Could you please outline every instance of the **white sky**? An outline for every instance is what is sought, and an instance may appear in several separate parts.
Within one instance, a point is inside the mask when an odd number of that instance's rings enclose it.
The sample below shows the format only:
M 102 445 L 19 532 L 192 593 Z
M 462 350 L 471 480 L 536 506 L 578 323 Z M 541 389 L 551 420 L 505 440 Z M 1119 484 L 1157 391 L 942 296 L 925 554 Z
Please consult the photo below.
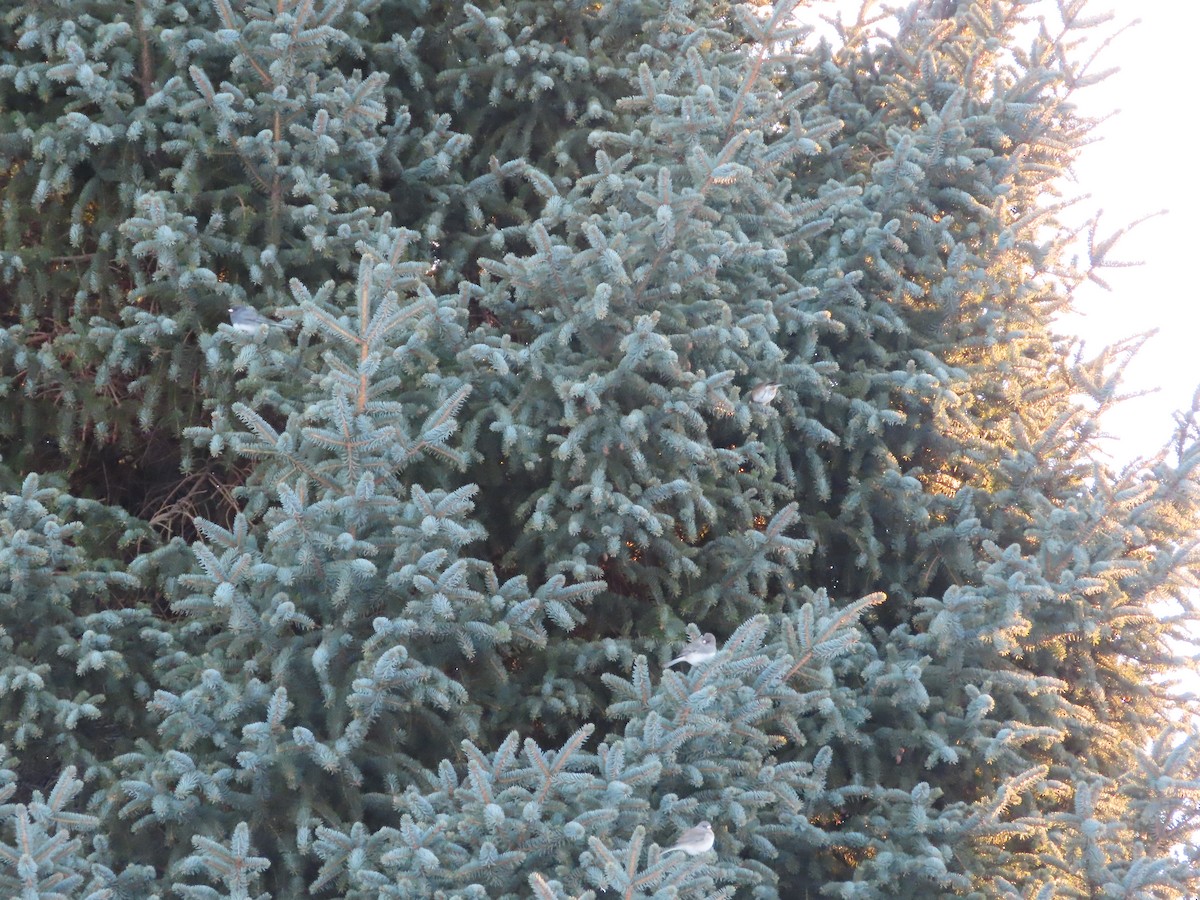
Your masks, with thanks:
M 1200 183 L 1189 151 L 1196 133 L 1191 116 L 1195 78 L 1196 35 L 1200 33 L 1200 4 L 1190 0 L 1092 0 L 1095 8 L 1115 11 L 1118 22 L 1141 19 L 1111 43 L 1105 58 L 1122 69 L 1080 96 L 1080 106 L 1094 116 L 1117 110 L 1100 128 L 1100 141 L 1085 149 L 1075 171 L 1077 184 L 1092 197 L 1087 205 L 1104 209 L 1104 218 L 1113 229 L 1164 208 L 1168 213 L 1144 222 L 1125 237 L 1114 258 L 1144 263 L 1137 267 L 1109 270 L 1105 275 L 1111 292 L 1089 284 L 1077 294 L 1078 313 L 1061 323 L 1098 348 L 1138 332 L 1158 329 L 1126 369 L 1126 390 L 1155 392 L 1129 401 L 1109 413 L 1104 425 L 1114 440 L 1109 450 L 1117 462 L 1153 454 L 1170 435 L 1173 411 L 1188 408 L 1200 380 L 1200 298 L 1190 268 L 1196 236 L 1195 211 L 1200 208 Z M 1180 688 L 1200 693 L 1200 668 L 1194 660 L 1191 672 L 1183 672 Z
M 1200 298 L 1190 270 L 1198 231 L 1194 216 L 1200 205 L 1200 183 L 1191 156 L 1196 52 L 1195 36 L 1200 32 L 1200 4 L 1175 0 L 1092 0 L 1096 9 L 1114 9 L 1120 22 L 1141 18 L 1141 23 L 1118 36 L 1103 58 L 1122 69 L 1108 80 L 1079 95 L 1080 106 L 1093 116 L 1120 110 L 1100 127 L 1101 141 L 1086 148 L 1076 168 L 1077 186 L 1092 197 L 1081 205 L 1102 210 L 1110 231 L 1162 208 L 1170 212 L 1146 222 L 1127 235 L 1112 255 L 1116 259 L 1144 262 L 1140 267 L 1107 270 L 1111 293 L 1089 284 L 1078 293 L 1079 315 L 1061 324 L 1084 337 L 1094 348 L 1146 330 L 1159 329 L 1127 369 L 1127 386 L 1130 391 L 1156 390 L 1157 394 L 1132 400 L 1112 412 L 1104 424 L 1116 441 L 1110 452 L 1119 459 L 1151 454 L 1170 434 L 1172 411 L 1188 407 L 1200 379 Z
M 1125 371 L 1129 391 L 1156 391 L 1113 410 L 1104 424 L 1115 442 L 1110 451 L 1118 462 L 1154 453 L 1170 434 L 1173 411 L 1188 407 L 1200 380 L 1200 293 L 1189 269 L 1200 228 L 1195 225 L 1195 211 L 1200 208 L 1200 184 L 1190 151 L 1197 129 L 1191 124 L 1195 75 L 1195 36 L 1200 33 L 1200 4 L 1186 0 L 1093 0 L 1095 7 L 1115 10 L 1119 21 L 1141 19 L 1109 46 L 1108 58 L 1122 69 L 1080 98 L 1082 107 L 1095 116 L 1116 108 L 1120 111 L 1101 126 L 1101 141 L 1085 149 L 1076 171 L 1077 182 L 1115 228 L 1163 208 L 1169 212 L 1146 222 L 1128 234 L 1116 258 L 1144 262 L 1140 267 L 1109 270 L 1110 293 L 1090 284 L 1078 294 L 1079 313 L 1062 323 L 1098 347 L 1138 332 L 1159 329 Z M 1200 666 L 1194 662 L 1191 677 L 1185 674 L 1182 687 L 1200 693 Z

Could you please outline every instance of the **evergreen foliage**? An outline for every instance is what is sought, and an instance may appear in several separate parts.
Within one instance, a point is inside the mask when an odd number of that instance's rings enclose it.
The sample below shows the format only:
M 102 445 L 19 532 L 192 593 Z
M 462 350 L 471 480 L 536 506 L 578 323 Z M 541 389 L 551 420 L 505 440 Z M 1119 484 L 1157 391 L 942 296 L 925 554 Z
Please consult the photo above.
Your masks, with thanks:
M 918 0 L 819 31 L 823 2 L 316 0 L 19 0 L 0 17 L 0 501 L 0 895 L 26 898 L 585 897 L 1188 897 L 1200 892 L 1200 741 L 1194 700 L 1175 683 L 1197 616 L 1200 406 L 1181 414 L 1161 453 L 1116 470 L 1104 457 L 1101 428 L 1136 340 L 1090 357 L 1055 325 L 1082 280 L 1099 278 L 1113 241 L 1081 236 L 1059 222 L 1064 179 L 1094 126 L 1073 106 L 1110 26 L 1075 0 Z M 707 820 L 717 835 L 711 851 L 664 854 L 680 833 Z M 719 636 L 714 658 L 662 668 L 704 631 Z M 235 330 L 225 317 L 234 304 L 252 307 L 286 327 Z

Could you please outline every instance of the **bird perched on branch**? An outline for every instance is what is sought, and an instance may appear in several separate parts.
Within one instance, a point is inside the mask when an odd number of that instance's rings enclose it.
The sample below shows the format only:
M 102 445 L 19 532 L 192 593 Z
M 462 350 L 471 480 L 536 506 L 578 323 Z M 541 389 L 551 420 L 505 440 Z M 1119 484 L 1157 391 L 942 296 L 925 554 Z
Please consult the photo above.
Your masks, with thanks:
M 241 333 L 250 334 L 257 333 L 264 326 L 286 330 L 286 326 L 279 322 L 263 317 L 256 309 L 239 304 L 229 308 L 230 321 L 234 330 Z
M 705 633 L 704 635 L 688 643 L 678 657 L 670 661 L 664 668 L 669 668 L 679 662 L 687 662 L 693 665 L 713 659 L 717 652 L 717 646 L 715 636 L 711 633 Z
M 752 401 L 756 403 L 765 405 L 771 403 L 775 398 L 781 385 L 777 382 L 759 382 L 752 387 L 749 392 L 749 396 Z
M 673 846 L 664 851 L 663 855 L 677 850 L 685 853 L 691 857 L 708 851 L 714 846 L 715 836 L 711 824 L 707 821 L 701 821 L 698 825 L 683 832 Z

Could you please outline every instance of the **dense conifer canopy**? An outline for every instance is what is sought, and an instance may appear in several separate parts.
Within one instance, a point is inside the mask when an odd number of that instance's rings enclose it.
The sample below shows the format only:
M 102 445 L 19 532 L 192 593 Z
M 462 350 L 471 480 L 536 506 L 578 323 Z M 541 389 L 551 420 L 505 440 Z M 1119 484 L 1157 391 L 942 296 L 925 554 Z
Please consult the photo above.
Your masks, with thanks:
M 1120 372 L 1136 341 L 1090 356 L 1055 324 L 1081 282 L 1099 276 L 1113 241 L 1063 224 L 1070 168 L 1093 134 L 1074 97 L 1101 79 L 1112 24 L 1077 0 L 917 0 L 838 21 L 827 2 L 678 0 L 13 0 L 0 17 L 0 896 L 28 898 L 790 898 L 1184 898 L 1200 894 L 1200 739 L 1177 677 L 1197 615 L 1200 431 L 1195 409 L 1181 413 L 1158 456 L 1115 469 L 1103 452 L 1102 414 L 1120 398 Z M 714 845 L 665 849 L 708 821 Z M 243 306 L 284 327 L 234 320 Z

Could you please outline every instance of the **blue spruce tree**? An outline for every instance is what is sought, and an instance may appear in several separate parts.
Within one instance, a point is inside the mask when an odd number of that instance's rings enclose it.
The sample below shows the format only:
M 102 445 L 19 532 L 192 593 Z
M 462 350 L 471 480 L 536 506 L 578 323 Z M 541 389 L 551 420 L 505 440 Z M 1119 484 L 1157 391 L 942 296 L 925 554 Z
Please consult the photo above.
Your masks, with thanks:
M 0 896 L 31 898 L 570 898 L 1188 897 L 1200 890 L 1200 735 L 1180 717 L 1195 706 L 1173 683 L 1194 625 L 1200 405 L 1181 414 L 1161 454 L 1115 471 L 1101 454 L 1101 426 L 1136 340 L 1090 357 L 1055 322 L 1084 278 L 1099 279 L 1113 240 L 1087 234 L 1088 260 L 1071 260 L 1080 237 L 1056 219 L 1062 181 L 1094 126 L 1073 107 L 1109 25 L 1075 1 L 919 0 L 818 31 L 821 4 L 657 0 L 447 3 L 442 0 L 230 0 L 84 4 L 15 2 L 0 21 L 0 189 L 4 191 L 0 319 Z M 236 306 L 265 317 L 246 327 L 226 318 Z

